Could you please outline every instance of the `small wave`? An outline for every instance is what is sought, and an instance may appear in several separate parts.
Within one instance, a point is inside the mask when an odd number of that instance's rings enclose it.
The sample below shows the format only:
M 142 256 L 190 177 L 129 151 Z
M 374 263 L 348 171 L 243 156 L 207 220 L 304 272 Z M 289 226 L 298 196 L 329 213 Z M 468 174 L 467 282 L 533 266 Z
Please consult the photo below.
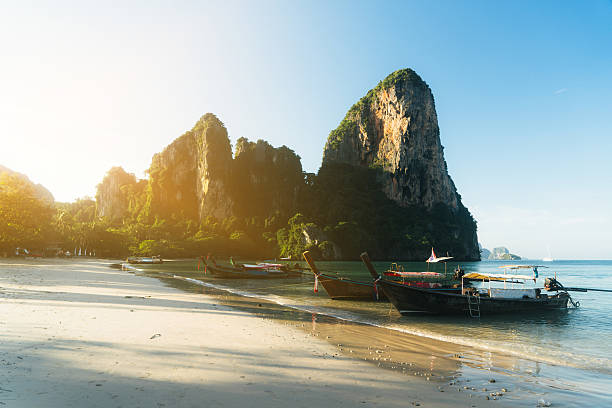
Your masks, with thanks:
M 529 345 L 517 343 L 508 344 L 500 341 L 490 340 L 480 340 L 476 338 L 467 338 L 458 336 L 444 335 L 425 330 L 421 330 L 413 327 L 409 328 L 373 323 L 375 326 L 389 329 L 408 334 L 456 344 L 464 346 L 494 353 L 501 353 L 522 359 L 536 361 L 559 366 L 565 366 L 599 372 L 608 375 L 612 374 L 612 361 L 611 359 L 582 355 Z

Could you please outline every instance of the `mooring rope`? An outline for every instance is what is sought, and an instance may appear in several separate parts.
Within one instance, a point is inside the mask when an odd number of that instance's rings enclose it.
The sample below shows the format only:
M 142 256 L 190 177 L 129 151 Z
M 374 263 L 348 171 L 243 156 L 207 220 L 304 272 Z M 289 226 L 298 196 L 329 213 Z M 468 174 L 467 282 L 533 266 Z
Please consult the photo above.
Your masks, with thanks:
M 578 301 L 574 301 L 571 296 L 571 295 L 568 294 L 569 300 L 571 304 L 572 304 L 574 308 L 579 308 L 580 306 L 580 302 Z

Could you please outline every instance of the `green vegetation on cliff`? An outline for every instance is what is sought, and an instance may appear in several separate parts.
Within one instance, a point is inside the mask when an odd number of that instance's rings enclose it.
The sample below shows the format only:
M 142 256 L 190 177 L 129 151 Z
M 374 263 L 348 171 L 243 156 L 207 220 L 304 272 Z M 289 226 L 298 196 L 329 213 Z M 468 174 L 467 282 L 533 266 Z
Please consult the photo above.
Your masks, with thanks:
M 350 108 L 338 127 L 330 132 L 325 149 L 332 150 L 337 150 L 341 142 L 352 135 L 357 134 L 360 125 L 364 127 L 368 133 L 371 131 L 369 120 L 370 106 L 377 101 L 377 96 L 382 90 L 391 88 L 401 83 L 410 82 L 421 84 L 426 87 L 427 86 L 417 73 L 410 68 L 398 70 L 390 74 L 380 82 L 364 96 Z
M 228 192 L 234 203 L 234 213 L 240 217 L 270 217 L 280 213 L 284 218 L 295 214 L 297 207 L 297 195 L 304 184 L 304 177 L 300 157 L 284 145 L 276 149 L 262 139 L 254 143 L 245 138 L 239 138 L 236 143 L 235 154 L 232 166 Z
M 462 205 L 456 212 L 441 204 L 437 204 L 430 210 L 418 207 L 401 207 L 383 194 L 379 178 L 379 170 L 338 163 L 330 163 L 323 166 L 312 180 L 305 193 L 310 198 L 303 201 L 302 214 L 321 228 L 329 240 L 339 245 L 344 259 L 357 259 L 362 251 L 367 250 L 372 257 L 379 259 L 412 259 L 419 260 L 427 256 L 432 246 L 438 249 L 440 253 L 461 254 L 467 252 L 462 243 L 468 241 L 463 235 L 475 230 L 475 222 L 469 212 Z

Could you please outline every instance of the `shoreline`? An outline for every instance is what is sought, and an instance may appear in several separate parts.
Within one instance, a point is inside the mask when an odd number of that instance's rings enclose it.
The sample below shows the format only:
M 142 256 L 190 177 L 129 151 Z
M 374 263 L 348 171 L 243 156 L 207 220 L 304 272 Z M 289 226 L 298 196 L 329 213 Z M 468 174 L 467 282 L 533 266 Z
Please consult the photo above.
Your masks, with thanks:
M 6 260 L 0 262 L 0 294 L 3 298 L 3 333 L 2 356 L 10 371 L 0 392 L 0 402 L 8 406 L 67 406 L 87 398 L 87 405 L 112 406 L 137 403 L 146 406 L 188 406 L 206 401 L 233 407 L 235 387 L 243 387 L 243 397 L 262 394 L 250 407 L 290 402 L 300 405 L 351 405 L 405 406 L 409 404 L 423 406 L 535 406 L 541 397 L 555 406 L 565 406 L 559 395 L 551 395 L 535 386 L 525 387 L 523 380 L 503 372 L 478 368 L 478 361 L 471 361 L 465 348 L 455 344 L 429 340 L 427 345 L 418 335 L 389 336 L 384 329 L 288 309 L 271 302 L 224 293 L 173 279 L 156 278 L 108 268 L 108 261 L 43 259 L 34 261 Z M 501 367 L 515 363 L 515 359 L 490 353 L 489 358 Z M 81 373 L 76 379 L 68 367 L 72 362 Z M 65 385 L 73 383 L 78 392 L 64 391 Z M 500 398 L 489 393 L 504 393 Z M 42 405 L 39 396 L 47 396 Z M 199 391 L 206 389 L 205 398 Z
M 338 354 L 332 345 L 293 327 L 222 305 L 214 296 L 183 292 L 154 279 L 111 269 L 104 263 L 94 260 L 76 262 L 45 259 L 40 261 L 0 262 L 0 286 L 3 339 L 0 350 L 6 369 L 1 375 L 0 404 L 10 407 L 123 406 L 220 406 L 283 407 L 289 404 L 300 406 L 390 406 L 480 407 L 489 406 L 489 401 L 469 398 L 467 394 L 442 392 L 425 380 L 374 367 L 369 363 Z
M 324 340 L 336 348 L 338 354 L 367 362 L 377 368 L 398 372 L 410 378 L 423 379 L 436 386 L 438 392 L 457 392 L 467 394 L 470 400 L 484 400 L 495 403 L 499 406 L 528 407 L 536 406 L 540 400 L 562 407 L 584 406 L 584 400 L 575 401 L 576 395 L 570 385 L 538 375 L 545 367 L 554 369 L 554 365 L 533 359 L 526 359 L 502 352 L 471 348 L 465 345 L 403 332 L 395 329 L 346 320 L 319 312 L 305 311 L 295 307 L 279 304 L 269 300 L 232 293 L 225 290 L 188 282 L 186 278 L 178 276 L 172 278 L 165 274 L 137 271 L 144 276 L 155 276 L 167 284 L 184 290 L 212 294 L 218 298 L 221 303 L 230 307 L 245 310 L 262 318 L 270 319 L 301 329 L 313 337 Z M 581 370 L 568 366 L 559 366 L 560 370 Z M 516 373 L 519 366 L 521 373 Z M 392 314 L 394 309 L 389 305 Z

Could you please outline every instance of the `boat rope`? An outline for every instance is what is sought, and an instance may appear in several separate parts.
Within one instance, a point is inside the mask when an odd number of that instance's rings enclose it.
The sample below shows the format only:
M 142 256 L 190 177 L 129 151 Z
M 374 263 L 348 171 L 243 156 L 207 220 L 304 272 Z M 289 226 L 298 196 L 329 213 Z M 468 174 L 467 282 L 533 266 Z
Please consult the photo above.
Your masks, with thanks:
M 571 295 L 568 294 L 569 300 L 573 307 L 577 309 L 578 308 L 580 307 L 580 302 L 578 301 L 574 301 L 571 296 Z

